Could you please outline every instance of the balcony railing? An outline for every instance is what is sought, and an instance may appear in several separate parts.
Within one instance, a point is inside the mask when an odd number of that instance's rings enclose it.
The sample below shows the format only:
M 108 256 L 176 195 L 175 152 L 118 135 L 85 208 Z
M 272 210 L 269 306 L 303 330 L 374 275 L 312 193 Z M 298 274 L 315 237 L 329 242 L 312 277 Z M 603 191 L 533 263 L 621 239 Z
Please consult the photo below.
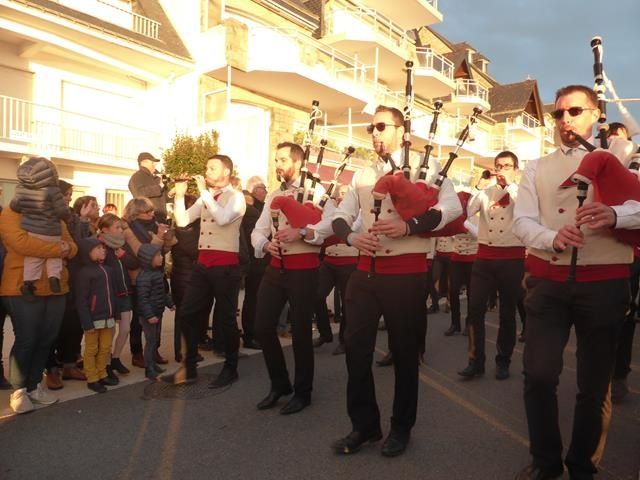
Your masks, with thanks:
M 455 97 L 470 97 L 477 98 L 486 103 L 488 103 L 488 99 L 489 93 L 487 88 L 481 85 L 474 80 L 466 79 L 461 79 L 456 82 L 456 86 Z
M 550 143 L 555 144 L 554 128 L 545 125 L 544 130 L 544 140 Z
M 525 128 L 533 131 L 533 133 L 537 133 L 539 128 L 541 125 L 540 121 L 531 115 L 525 112 L 523 112 L 516 117 L 511 117 L 507 119 L 507 125 L 512 128 Z
M 340 5 L 334 7 L 332 12 L 327 17 L 329 34 L 349 33 L 355 36 L 366 36 L 374 33 L 402 48 L 407 48 L 414 44 L 413 40 L 409 37 L 404 29 L 374 9 L 361 6 L 344 6 Z
M 275 27 L 251 27 L 249 35 L 249 69 L 259 69 L 271 71 L 300 72 L 300 67 L 306 67 L 313 70 L 314 75 L 320 80 L 322 76 L 342 80 L 349 80 L 360 85 L 367 84 L 373 88 L 375 80 L 375 65 L 367 65 L 356 58 L 327 46 L 295 29 Z
M 449 80 L 453 81 L 453 73 L 454 69 L 453 62 L 438 54 L 428 47 L 417 47 L 416 51 L 418 63 L 416 66 L 419 69 L 431 70 L 440 74 Z
M 107 22 L 123 27 L 150 38 L 155 39 L 159 39 L 159 33 L 160 23 L 144 16 L 135 13 L 130 10 L 130 3 L 128 9 L 118 5 L 123 2 L 116 2 L 113 0 L 52 0 L 57 3 L 100 19 Z
M 0 96 L 0 142 L 25 147 L 30 151 L 45 155 L 51 155 L 89 160 L 96 162 L 110 163 L 114 161 L 132 163 L 140 151 L 156 148 L 159 144 L 159 137 L 157 133 L 65 110 L 33 103 L 12 97 Z

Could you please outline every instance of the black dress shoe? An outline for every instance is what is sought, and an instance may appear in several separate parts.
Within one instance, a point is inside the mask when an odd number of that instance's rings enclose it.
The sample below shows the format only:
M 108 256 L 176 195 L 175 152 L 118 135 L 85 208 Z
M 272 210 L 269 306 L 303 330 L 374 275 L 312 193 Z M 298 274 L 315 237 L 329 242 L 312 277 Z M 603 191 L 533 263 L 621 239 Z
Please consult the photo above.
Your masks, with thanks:
M 264 410 L 272 408 L 276 405 L 280 397 L 291 394 L 293 391 L 291 387 L 284 391 L 271 390 L 267 396 L 257 404 L 257 410 Z
M 468 379 L 471 379 L 477 376 L 482 376 L 485 371 L 484 366 L 480 367 L 476 366 L 470 362 L 466 368 L 462 370 L 457 372 L 459 375 Z
M 444 333 L 445 336 L 451 336 L 457 333 L 461 333 L 461 330 L 459 326 L 451 325 Z
M 355 453 L 360 450 L 363 444 L 376 442 L 382 439 L 382 432 L 378 430 L 370 434 L 364 434 L 357 431 L 353 431 L 347 436 L 336 441 L 332 444 L 332 448 L 336 453 L 345 455 Z
M 332 343 L 333 339 L 334 338 L 325 338 L 321 336 L 319 337 L 314 339 L 313 342 L 313 348 L 317 348 L 321 346 L 326 343 Z
M 496 365 L 495 376 L 496 380 L 503 380 L 508 379 L 510 375 L 509 371 L 509 367 L 504 365 Z
M 381 455 L 388 457 L 395 457 L 401 455 L 406 450 L 409 440 L 409 434 L 401 434 L 392 430 L 387 437 L 384 442 L 381 449 Z
M 305 408 L 310 405 L 310 399 L 305 398 L 295 395 L 294 395 L 285 406 L 281 407 L 280 414 L 285 415 L 293 414 L 297 413 L 301 411 Z
M 239 379 L 237 369 L 224 366 L 218 375 L 208 386 L 209 389 L 216 389 L 224 387 L 230 385 Z
M 563 472 L 563 467 L 561 466 L 557 468 L 552 471 L 544 470 L 534 464 L 531 464 L 526 467 L 516 475 L 515 480 L 548 480 L 561 479 Z
M 376 360 L 376 364 L 381 367 L 385 367 L 393 365 L 393 357 L 391 352 L 389 352 L 380 360 Z
M 262 345 L 261 347 L 260 343 L 253 339 L 247 339 L 249 340 L 244 340 L 243 343 L 244 348 L 258 350 L 262 350 Z

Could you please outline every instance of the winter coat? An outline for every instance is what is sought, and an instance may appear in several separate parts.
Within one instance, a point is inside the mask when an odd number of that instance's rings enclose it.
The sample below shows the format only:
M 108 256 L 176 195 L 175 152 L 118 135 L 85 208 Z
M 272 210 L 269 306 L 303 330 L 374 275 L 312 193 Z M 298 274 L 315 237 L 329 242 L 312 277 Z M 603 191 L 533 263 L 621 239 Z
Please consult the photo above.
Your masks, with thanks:
M 137 258 L 139 249 L 144 243 L 140 241 L 133 231 L 126 222 L 122 222 L 123 232 L 127 248 L 131 254 Z M 174 236 L 166 235 L 164 240 L 157 236 L 155 233 L 150 232 L 150 244 L 161 246 L 163 253 L 167 253 L 177 242 Z M 137 277 L 140 272 L 140 264 L 132 268 L 129 268 L 129 274 L 132 285 L 136 285 L 137 281 Z
M 179 304 L 189 284 L 192 272 L 196 264 L 199 253 L 198 245 L 200 234 L 200 221 L 199 219 L 184 227 L 175 227 L 175 235 L 178 243 L 172 247 L 171 252 L 172 261 L 171 280 L 171 288 L 174 295 L 174 300 Z
M 75 304 L 81 326 L 84 331 L 94 329 L 94 321 L 106 320 L 111 318 L 116 319 L 121 318 L 116 299 L 114 275 L 110 267 L 102 263 L 97 263 L 91 260 L 89 256 L 90 251 L 97 246 L 101 245 L 100 241 L 94 238 L 88 238 L 80 241 L 78 246 L 79 250 L 79 258 L 82 266 L 75 275 L 74 281 Z
M 23 214 L 21 221 L 21 227 L 28 232 L 38 234 L 50 236 L 61 236 L 61 221 L 69 217 L 69 209 L 64 200 L 58 185 L 58 176 L 55 167 L 51 161 L 43 158 L 32 158 L 18 167 L 17 176 L 19 183 L 16 188 L 15 195 L 10 205 L 13 210 Z
M 2 280 L 0 286 L 0 296 L 17 296 L 21 295 L 20 289 L 23 285 L 24 256 L 30 256 L 40 258 L 53 258 L 61 256 L 61 248 L 59 243 L 44 241 L 29 235 L 27 231 L 21 228 L 21 215 L 9 208 L 5 208 L 0 215 L 0 237 L 7 252 L 4 262 Z M 36 296 L 63 295 L 69 293 L 69 274 L 67 268 L 63 268 L 60 281 L 62 290 L 58 293 L 51 292 L 45 268 L 43 269 L 41 278 L 34 283 Z M 70 248 L 69 259 L 77 254 L 77 247 L 63 222 L 59 220 L 62 232 L 61 239 L 69 244 Z
M 117 256 L 116 251 L 112 248 L 105 246 L 106 250 L 105 265 L 111 268 L 114 278 L 115 295 L 118 297 L 124 297 L 132 294 L 133 288 L 128 272 L 128 268 L 138 268 L 137 260 L 130 252 L 125 249 L 120 249 L 125 253 L 120 257 Z
M 138 252 L 138 258 L 141 265 L 142 269 L 137 278 L 136 288 L 137 294 L 137 311 L 140 318 L 146 320 L 155 316 L 159 318 L 163 313 L 166 307 L 170 308 L 174 306 L 171 296 L 166 292 L 163 272 L 161 267 L 155 268 L 151 267 L 151 261 L 155 254 L 160 251 L 160 246 L 152 244 L 142 244 Z
M 166 205 L 167 201 L 165 188 L 160 185 L 160 177 L 154 175 L 145 168 L 142 167 L 132 175 L 129 181 L 128 186 L 131 193 L 134 198 L 141 197 L 146 197 L 154 204 L 154 212 L 166 217 Z

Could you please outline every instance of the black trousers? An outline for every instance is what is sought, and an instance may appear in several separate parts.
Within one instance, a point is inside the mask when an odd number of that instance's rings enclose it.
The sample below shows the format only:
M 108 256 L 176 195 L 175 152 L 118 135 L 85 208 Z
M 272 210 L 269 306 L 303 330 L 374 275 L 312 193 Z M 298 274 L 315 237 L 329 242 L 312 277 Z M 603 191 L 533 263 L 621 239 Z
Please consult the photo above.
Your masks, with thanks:
M 135 284 L 132 289 L 131 299 L 132 303 L 132 317 L 130 327 L 129 340 L 131 355 L 143 354 L 142 332 L 142 328 L 139 319 L 137 303 L 137 293 Z
M 522 292 L 521 284 L 524 273 L 524 259 L 476 259 L 473 265 L 471 277 L 471 291 L 469 297 L 469 340 L 468 352 L 469 362 L 481 367 L 485 364 L 485 316 L 489 299 L 491 293 L 497 291 L 499 295 L 499 328 L 497 340 L 497 353 L 495 358 L 496 364 L 508 367 L 511 359 L 516 339 L 516 308 Z
M 75 366 L 81 351 L 81 344 L 84 333 L 79 320 L 74 300 L 72 294 L 65 295 L 65 308 L 64 313 L 57 338 L 51 348 L 50 354 L 47 363 L 47 369 L 57 366 L 59 362 L 66 366 Z
M 214 318 L 219 324 L 225 351 L 225 366 L 237 368 L 239 345 L 239 332 L 236 320 L 236 314 L 241 276 L 241 271 L 239 265 L 216 266 L 207 268 L 201 265 L 196 265 L 191 275 L 190 286 L 182 300 L 182 305 L 176 314 L 179 318 L 178 322 L 182 330 L 186 345 L 186 353 L 185 362 L 188 367 L 195 367 L 197 363 L 198 347 L 201 333 L 202 319 L 208 317 L 213 299 L 215 299 Z
M 426 290 L 426 273 L 395 275 L 376 275 L 370 279 L 365 271 L 356 270 L 350 277 L 345 300 L 349 314 L 345 335 L 345 346 L 348 375 L 347 396 L 347 407 L 354 431 L 369 433 L 380 430 L 380 414 L 376 399 L 374 379 L 371 369 L 380 315 L 384 316 L 389 338 L 389 346 L 393 356 L 395 379 L 393 411 L 391 426 L 393 430 L 408 434 L 416 422 L 418 390 L 418 358 L 422 328 L 421 324 L 426 316 L 425 298 Z
M 276 391 L 286 391 L 292 388 L 283 352 L 277 333 L 277 327 L 280 315 L 287 300 L 290 306 L 289 315 L 290 319 L 295 367 L 294 389 L 297 396 L 308 399 L 311 395 L 314 371 L 314 358 L 312 342 L 312 319 L 318 284 L 318 268 L 299 270 L 282 270 L 268 266 L 263 277 L 258 293 L 257 314 L 255 328 L 256 337 L 261 344 L 264 358 L 271 382 L 271 388 Z
M 331 290 L 335 288 L 334 294 L 340 298 L 340 304 L 342 307 L 342 314 L 335 310 L 335 316 L 340 319 L 339 339 L 340 343 L 344 343 L 344 333 L 346 322 L 346 307 L 344 302 L 344 298 L 349 277 L 356 270 L 356 264 L 348 265 L 334 265 L 322 262 L 319 269 L 318 278 L 318 287 L 316 304 L 315 309 L 317 327 L 321 337 L 325 339 L 332 339 L 333 335 L 330 327 L 329 316 L 326 300 Z
M 459 295 L 463 285 L 467 286 L 467 299 L 469 299 L 472 291 L 471 280 L 471 275 L 473 262 L 461 262 L 451 261 L 449 269 L 450 280 L 449 295 L 449 299 L 451 311 L 451 323 L 459 329 L 461 316 Z M 470 302 L 467 300 L 467 317 L 464 324 L 468 324 L 468 317 Z
M 264 274 L 264 269 L 251 269 L 245 277 L 245 293 L 241 316 L 242 321 L 243 337 L 245 342 L 252 340 L 255 336 L 255 326 L 257 311 L 257 306 L 258 290 Z
M 427 301 L 430 296 L 432 304 L 437 306 L 440 296 L 438 290 L 436 286 L 436 278 L 434 275 L 434 269 L 435 263 L 432 263 L 432 267 L 428 270 L 426 274 L 427 284 L 427 291 L 425 301 Z
M 630 367 L 631 363 L 633 342 L 636 324 L 635 317 L 637 306 L 635 302 L 639 289 L 640 271 L 640 258 L 636 257 L 631 267 L 630 286 L 631 297 L 630 307 L 621 330 L 617 352 L 613 377 L 615 379 L 625 379 L 631 371 Z
M 449 293 L 449 277 L 451 260 L 449 256 L 435 255 L 433 261 L 433 281 L 438 283 L 438 290 L 440 298 L 447 298 Z
M 575 328 L 577 343 L 576 359 L 578 392 L 575 405 L 572 438 L 565 460 L 573 479 L 591 478 L 602 456 L 611 415 L 610 385 L 619 334 L 629 302 L 629 283 L 627 279 L 587 282 L 558 282 L 536 277 L 530 277 L 526 280 L 528 293 L 525 302 L 527 313 L 526 339 L 524 353 L 524 397 L 528 423 L 531 453 L 535 463 L 544 468 L 557 468 L 562 466 L 562 443 L 558 422 L 557 386 L 563 366 L 563 352 L 569 338 L 571 327 Z

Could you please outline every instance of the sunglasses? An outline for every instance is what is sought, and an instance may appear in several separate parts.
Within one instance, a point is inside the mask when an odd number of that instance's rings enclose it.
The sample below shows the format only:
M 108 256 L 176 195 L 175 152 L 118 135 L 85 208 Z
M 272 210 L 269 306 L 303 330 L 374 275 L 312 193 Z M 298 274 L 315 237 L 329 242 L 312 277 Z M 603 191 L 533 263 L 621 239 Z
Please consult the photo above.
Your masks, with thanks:
M 378 123 L 367 125 L 366 130 L 368 134 L 372 134 L 374 131 L 374 129 L 380 132 L 383 132 L 387 126 L 393 127 L 397 128 L 397 125 L 393 124 L 390 124 L 382 122 L 378 122 Z
M 565 111 L 569 113 L 571 117 L 576 117 L 580 115 L 587 110 L 594 110 L 594 108 L 575 107 L 571 107 L 567 109 L 558 109 L 551 112 L 551 116 L 555 119 L 558 120 L 563 118 Z

